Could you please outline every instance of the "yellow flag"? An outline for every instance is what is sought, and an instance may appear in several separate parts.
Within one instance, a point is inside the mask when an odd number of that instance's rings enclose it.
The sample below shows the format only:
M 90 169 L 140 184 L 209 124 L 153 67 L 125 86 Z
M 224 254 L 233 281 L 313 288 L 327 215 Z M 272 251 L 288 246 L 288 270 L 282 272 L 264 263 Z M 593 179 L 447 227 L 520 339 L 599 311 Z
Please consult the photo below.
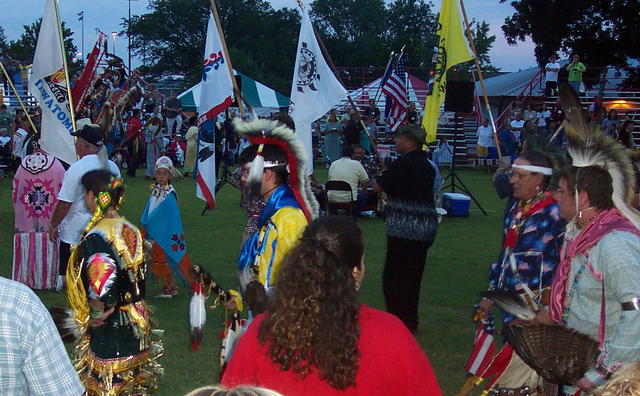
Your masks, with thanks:
M 448 70 L 455 65 L 473 59 L 473 53 L 470 48 L 467 39 L 465 35 L 461 15 L 459 0 L 442 0 L 438 24 L 438 28 L 436 32 L 438 36 L 437 59 L 432 90 L 430 95 L 427 96 L 424 108 L 424 116 L 422 121 L 422 125 L 427 134 L 427 142 L 432 142 L 436 140 L 437 124 L 440 112 L 440 107 L 444 101 L 446 89 L 446 75 Z

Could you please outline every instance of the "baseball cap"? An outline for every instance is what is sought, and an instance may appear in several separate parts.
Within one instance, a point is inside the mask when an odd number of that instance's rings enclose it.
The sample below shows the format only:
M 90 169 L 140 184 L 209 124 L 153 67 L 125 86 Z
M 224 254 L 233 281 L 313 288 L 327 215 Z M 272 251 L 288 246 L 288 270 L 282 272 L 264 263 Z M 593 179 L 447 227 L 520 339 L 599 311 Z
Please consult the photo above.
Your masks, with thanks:
M 95 126 L 91 125 L 85 125 L 80 130 L 75 133 L 71 133 L 71 135 L 81 138 L 92 145 L 99 146 L 103 145 L 102 137 L 100 131 Z

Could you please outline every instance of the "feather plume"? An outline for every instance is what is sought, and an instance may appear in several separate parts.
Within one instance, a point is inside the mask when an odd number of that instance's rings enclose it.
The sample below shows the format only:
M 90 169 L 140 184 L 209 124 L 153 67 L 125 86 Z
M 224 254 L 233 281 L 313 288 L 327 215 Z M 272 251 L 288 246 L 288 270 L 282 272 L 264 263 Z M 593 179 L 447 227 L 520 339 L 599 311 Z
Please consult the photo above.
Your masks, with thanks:
M 263 145 L 260 145 L 256 156 L 252 161 L 251 165 L 247 179 L 247 192 L 250 199 L 252 199 L 260 196 L 264 170 L 264 158 L 261 153 L 262 152 Z
M 71 309 L 63 307 L 49 307 L 49 311 L 62 339 L 66 343 L 74 343 L 80 339 L 80 330 L 76 323 L 73 312 Z
M 536 315 L 535 313 L 517 293 L 498 290 L 482 291 L 480 294 L 483 298 L 487 298 L 503 310 L 512 314 L 522 320 L 530 321 L 534 319 Z
M 199 288 L 191 297 L 189 310 L 190 314 L 189 318 L 190 324 L 190 339 L 192 346 L 192 350 L 198 350 L 204 336 L 204 326 L 206 322 L 206 316 L 205 297 L 202 292 L 202 288 Z

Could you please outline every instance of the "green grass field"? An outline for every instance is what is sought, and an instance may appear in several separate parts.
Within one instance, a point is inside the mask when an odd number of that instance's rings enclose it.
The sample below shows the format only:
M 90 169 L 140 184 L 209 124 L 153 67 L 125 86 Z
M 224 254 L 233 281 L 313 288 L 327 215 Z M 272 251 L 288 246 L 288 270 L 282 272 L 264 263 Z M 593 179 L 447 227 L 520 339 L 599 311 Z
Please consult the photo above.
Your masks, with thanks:
M 471 216 L 464 218 L 445 218 L 441 224 L 435 242 L 429 251 L 422 287 L 420 313 L 421 324 L 416 336 L 431 361 L 444 393 L 448 395 L 455 393 L 465 379 L 464 367 L 472 344 L 474 328 L 470 321 L 471 307 L 478 299 L 478 292 L 486 288 L 488 264 L 497 256 L 501 239 L 500 226 L 504 205 L 497 197 L 491 185 L 491 176 L 482 171 L 462 171 L 459 175 L 489 213 L 486 217 L 472 204 Z M 217 382 L 219 377 L 219 336 L 224 318 L 224 308 L 208 311 L 207 326 L 203 345 L 198 352 L 191 351 L 188 334 L 189 288 L 179 284 L 179 295 L 172 299 L 155 299 L 151 297 L 160 293 L 160 285 L 149 282 L 148 287 L 148 301 L 155 310 L 158 327 L 165 330 L 164 343 L 166 352 L 161 362 L 166 371 L 157 395 L 181 395 L 196 387 Z M 220 284 L 226 287 L 235 287 L 235 263 L 246 218 L 244 210 L 239 207 L 239 192 L 230 185 L 225 186 L 217 196 L 217 208 L 215 212 L 200 216 L 204 204 L 194 196 L 194 180 L 184 179 L 173 184 L 178 192 L 189 254 L 192 261 L 207 268 Z M 384 310 L 381 279 L 386 247 L 384 224 L 381 219 L 365 218 L 357 222 L 365 234 L 367 274 L 360 292 L 361 301 L 373 307 Z M 10 178 L 0 179 L 0 198 L 5 203 L 0 210 L 2 238 L 0 245 L 0 276 L 11 278 L 13 223 Z M 121 213 L 137 225 L 147 199 L 149 182 L 139 178 L 126 180 L 127 194 Z M 66 294 L 49 291 L 37 292 L 46 306 L 66 304 Z M 320 170 L 317 175 L 320 181 L 326 178 L 326 170 Z

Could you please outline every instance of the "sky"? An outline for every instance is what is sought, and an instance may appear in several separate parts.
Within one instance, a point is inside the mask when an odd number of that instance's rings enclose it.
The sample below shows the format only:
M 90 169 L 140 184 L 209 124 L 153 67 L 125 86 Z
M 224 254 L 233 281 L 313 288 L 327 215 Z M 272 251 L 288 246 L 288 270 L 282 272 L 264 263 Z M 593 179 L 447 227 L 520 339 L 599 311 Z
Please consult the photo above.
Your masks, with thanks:
M 122 30 L 120 24 L 123 18 L 127 18 L 130 3 L 132 16 L 146 13 L 149 0 L 59 0 L 61 17 L 65 24 L 75 33 L 73 38 L 79 51 L 82 51 L 81 39 L 82 26 L 77 14 L 84 10 L 84 53 L 89 52 L 98 37 L 97 28 L 108 34 Z M 533 49 L 534 45 L 529 41 L 513 46 L 507 44 L 501 29 L 504 19 L 513 13 L 513 8 L 508 4 L 500 4 L 498 0 L 469 0 L 464 4 L 469 19 L 484 20 L 490 24 L 491 33 L 497 37 L 490 54 L 492 63 L 503 71 L 515 71 L 536 65 Z M 31 24 L 43 14 L 45 0 L 2 0 L 2 12 L 0 16 L 0 24 L 4 29 L 8 40 L 16 40 L 23 31 L 23 25 Z M 115 38 L 116 54 L 127 59 L 127 40 L 125 36 Z M 295 7 L 295 0 L 269 0 L 274 8 Z M 442 0 L 433 0 L 435 13 L 439 8 Z M 134 60 L 134 66 L 142 62 Z

